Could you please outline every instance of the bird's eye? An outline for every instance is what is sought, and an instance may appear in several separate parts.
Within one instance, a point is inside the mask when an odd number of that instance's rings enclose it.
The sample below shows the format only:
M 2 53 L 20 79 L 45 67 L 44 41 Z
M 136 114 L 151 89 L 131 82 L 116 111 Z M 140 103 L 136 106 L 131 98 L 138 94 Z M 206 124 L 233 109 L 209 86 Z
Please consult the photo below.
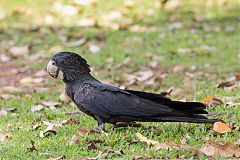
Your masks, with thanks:
M 52 65 L 55 65 L 55 62 L 52 62 Z

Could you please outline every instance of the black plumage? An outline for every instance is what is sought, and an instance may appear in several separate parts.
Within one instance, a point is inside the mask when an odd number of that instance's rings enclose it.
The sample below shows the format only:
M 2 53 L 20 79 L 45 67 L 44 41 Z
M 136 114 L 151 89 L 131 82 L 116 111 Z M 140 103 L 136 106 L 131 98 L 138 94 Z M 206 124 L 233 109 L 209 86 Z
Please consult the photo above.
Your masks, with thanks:
M 81 111 L 97 119 L 100 130 L 104 127 L 105 122 L 115 124 L 118 122 L 134 122 L 138 121 L 147 122 L 181 122 L 204 123 L 213 123 L 218 120 L 209 119 L 201 114 L 208 114 L 204 109 L 206 108 L 204 104 L 197 102 L 187 102 L 173 101 L 167 98 L 157 94 L 130 90 L 123 90 L 119 88 L 102 83 L 91 76 L 89 66 L 86 60 L 77 54 L 69 52 L 59 52 L 52 58 L 48 65 L 48 70 L 51 75 L 56 78 L 57 77 L 63 80 L 66 84 L 66 93 L 71 98 Z

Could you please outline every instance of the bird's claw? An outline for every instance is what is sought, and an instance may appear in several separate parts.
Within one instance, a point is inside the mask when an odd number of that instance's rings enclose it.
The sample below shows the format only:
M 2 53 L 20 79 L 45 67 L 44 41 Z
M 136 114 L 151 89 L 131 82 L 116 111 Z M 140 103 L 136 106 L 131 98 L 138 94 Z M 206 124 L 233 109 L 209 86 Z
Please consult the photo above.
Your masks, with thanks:
M 94 128 L 90 130 L 90 132 L 99 133 L 105 133 L 104 128 L 101 126 Z

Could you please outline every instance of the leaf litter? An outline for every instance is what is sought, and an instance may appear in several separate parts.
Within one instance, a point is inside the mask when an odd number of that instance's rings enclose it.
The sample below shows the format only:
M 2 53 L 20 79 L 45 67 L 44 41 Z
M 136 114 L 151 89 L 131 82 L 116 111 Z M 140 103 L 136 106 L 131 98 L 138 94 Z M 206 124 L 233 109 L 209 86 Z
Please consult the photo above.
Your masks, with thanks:
M 204 147 L 200 148 L 195 148 L 193 147 L 176 144 L 172 142 L 166 143 L 160 143 L 157 141 L 148 139 L 148 138 L 137 132 L 135 134 L 140 141 L 148 144 L 148 146 L 152 147 L 153 150 L 169 150 L 173 149 L 182 150 L 187 150 L 192 152 L 198 155 L 203 154 L 212 157 L 216 158 L 217 157 L 232 157 L 234 156 L 239 157 L 240 155 L 240 147 L 230 142 L 222 143 L 216 142 L 212 140 L 207 139 L 206 141 L 206 145 Z

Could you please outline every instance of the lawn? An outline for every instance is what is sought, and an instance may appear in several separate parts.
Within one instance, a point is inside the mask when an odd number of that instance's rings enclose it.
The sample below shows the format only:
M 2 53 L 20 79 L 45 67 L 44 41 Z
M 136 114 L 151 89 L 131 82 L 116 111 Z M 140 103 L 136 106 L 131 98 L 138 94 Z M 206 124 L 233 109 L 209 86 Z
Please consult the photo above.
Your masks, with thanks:
M 240 60 L 239 1 L 235 0 L 192 1 L 188 0 L 178 3 L 168 2 L 164 8 L 158 0 L 124 1 L 96 0 L 94 4 L 81 5 L 64 1 L 50 1 L 1 0 L 0 25 L 0 108 L 10 108 L 0 115 L 0 159 L 44 159 L 61 157 L 68 159 L 80 159 L 86 157 L 96 157 L 100 151 L 111 150 L 105 158 L 112 159 L 132 159 L 138 156 L 143 158 L 175 159 L 179 158 L 208 159 L 206 155 L 196 155 L 192 152 L 186 150 L 170 149 L 155 150 L 144 142 L 140 142 L 136 135 L 137 131 L 149 139 L 164 143 L 173 142 L 177 144 L 200 148 L 204 146 L 206 138 L 219 142 L 231 142 L 239 145 L 240 108 L 239 67 Z M 76 132 L 78 128 L 89 130 L 97 126 L 96 121 L 91 117 L 81 114 L 65 114 L 71 112 L 78 112 L 78 108 L 74 104 L 65 103 L 58 97 L 64 88 L 64 83 L 49 76 L 44 71 L 49 60 L 56 52 L 61 50 L 76 52 L 86 59 L 91 67 L 93 76 L 106 83 L 125 88 L 160 93 L 172 89 L 172 93 L 167 96 L 175 100 L 201 101 L 209 97 L 220 99 L 223 103 L 208 106 L 209 118 L 221 119 L 232 128 L 231 132 L 220 134 L 213 130 L 212 124 L 164 123 L 141 123 L 144 127 L 137 127 L 113 128 L 111 124 L 106 125 L 107 133 L 82 135 Z M 45 107 L 38 111 L 32 112 L 32 107 L 48 101 L 58 102 L 59 106 L 55 108 Z M 39 133 L 47 128 L 47 123 L 62 124 L 56 133 L 45 133 L 42 138 Z M 61 122 L 68 119 L 79 120 L 79 123 L 67 124 Z M 80 40 L 86 41 L 81 45 L 69 46 L 69 42 L 75 42 Z M 80 144 L 71 144 L 70 140 L 76 134 Z M 94 140 L 99 140 L 95 147 L 89 144 Z M 221 83 L 226 81 L 232 85 L 217 86 Z M 36 124 L 40 126 L 36 129 L 31 128 Z

